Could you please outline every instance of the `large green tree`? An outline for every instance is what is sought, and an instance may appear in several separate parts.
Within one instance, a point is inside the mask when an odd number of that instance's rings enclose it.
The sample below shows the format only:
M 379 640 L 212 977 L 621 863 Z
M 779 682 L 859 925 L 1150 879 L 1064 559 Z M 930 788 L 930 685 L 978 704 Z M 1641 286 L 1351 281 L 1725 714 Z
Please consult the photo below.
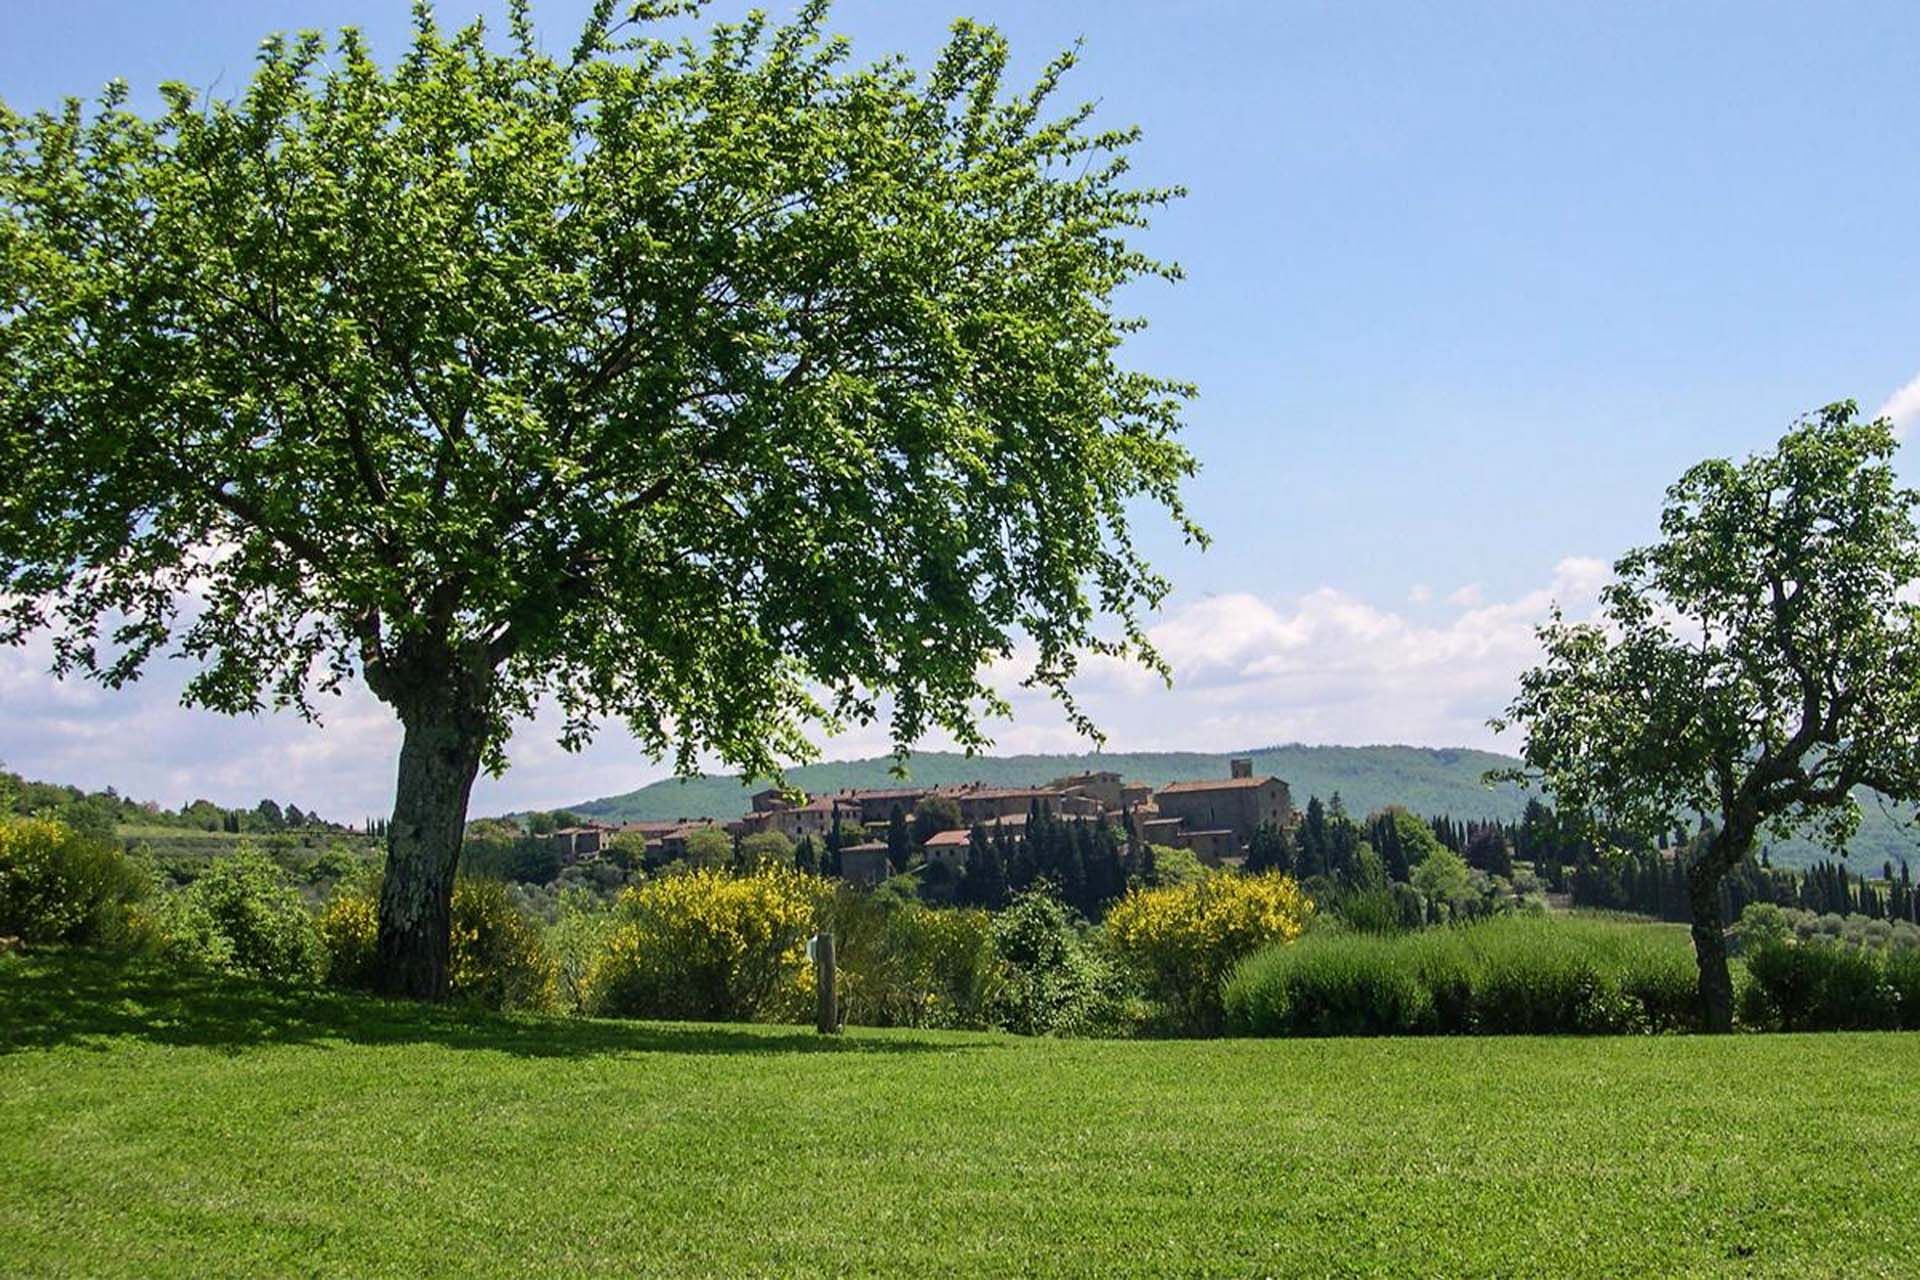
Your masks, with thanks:
M 1030 651 L 1032 678 L 1086 728 L 1066 684 L 1087 651 L 1156 659 L 1140 622 L 1168 587 L 1136 554 L 1129 517 L 1156 504 L 1193 538 L 1177 489 L 1194 464 L 1174 438 L 1187 386 L 1129 368 L 1117 292 L 1136 279 L 1177 275 L 1131 242 L 1169 192 L 1130 185 L 1124 156 L 1134 136 L 1049 105 L 1073 58 L 1061 56 L 1028 91 L 1006 89 L 1004 41 L 965 21 L 924 74 L 897 58 L 858 68 L 812 2 L 784 27 L 757 16 L 684 38 L 688 3 L 599 4 L 567 54 L 543 53 L 523 3 L 499 40 L 475 25 L 445 34 L 423 4 L 409 49 L 389 68 L 353 32 L 268 39 L 245 93 L 220 102 L 173 83 L 149 118 L 114 85 L 95 106 L 0 119 L 0 643 L 49 627 L 59 669 L 121 684 L 168 646 L 199 663 L 188 699 L 229 712 L 317 707 L 317 695 L 361 677 L 404 726 L 378 937 L 385 987 L 425 997 L 445 994 L 451 881 L 472 780 L 543 699 L 563 710 L 569 746 L 613 718 L 684 770 L 707 754 L 756 775 L 808 754 L 813 729 L 885 718 L 900 749 L 935 727 L 978 746 L 982 716 L 1006 705 L 982 672 L 989 660 Z
M 1731 988 L 1718 891 L 1725 876 L 1751 854 L 1761 833 L 1806 831 L 1839 852 L 1859 821 L 1855 789 L 1866 786 L 1902 800 L 1920 797 L 1920 544 L 1913 515 L 1920 495 L 1899 485 L 1891 463 L 1897 445 L 1889 423 L 1860 421 L 1853 403 L 1841 403 L 1797 424 L 1772 451 L 1744 461 L 1712 460 L 1692 468 L 1668 491 L 1657 544 L 1631 551 L 1617 562 L 1596 623 L 1571 624 L 1558 614 L 1541 632 L 1546 660 L 1526 675 L 1504 721 L 1525 730 L 1524 772 L 1556 794 L 1562 813 L 1580 815 L 1598 832 L 1654 837 L 1708 814 L 1716 823 L 1686 869 L 1705 1023 L 1713 1031 L 1731 1026 Z

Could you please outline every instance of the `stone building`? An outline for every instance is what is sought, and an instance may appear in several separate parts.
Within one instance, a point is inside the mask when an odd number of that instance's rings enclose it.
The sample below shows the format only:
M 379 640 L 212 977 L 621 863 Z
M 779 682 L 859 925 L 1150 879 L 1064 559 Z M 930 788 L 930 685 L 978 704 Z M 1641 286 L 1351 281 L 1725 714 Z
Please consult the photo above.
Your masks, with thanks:
M 1252 777 L 1250 759 L 1235 759 L 1228 778 L 1172 783 L 1157 792 L 1154 801 L 1162 818 L 1180 818 L 1188 831 L 1232 830 L 1235 844 L 1243 847 L 1262 823 L 1286 824 L 1292 811 L 1287 784 L 1276 777 Z
M 879 841 L 870 841 L 842 847 L 839 852 L 841 877 L 854 884 L 870 887 L 878 884 L 891 874 L 888 845 Z

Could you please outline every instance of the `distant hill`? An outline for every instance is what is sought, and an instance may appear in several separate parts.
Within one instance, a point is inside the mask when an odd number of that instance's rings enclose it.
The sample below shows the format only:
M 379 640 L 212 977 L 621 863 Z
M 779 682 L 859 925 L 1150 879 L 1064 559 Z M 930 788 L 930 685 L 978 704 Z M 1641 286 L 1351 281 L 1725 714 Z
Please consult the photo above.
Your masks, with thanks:
M 969 757 L 958 753 L 928 752 L 911 757 L 909 780 L 919 785 L 980 781 L 993 785 L 1034 785 L 1077 772 L 1111 769 L 1128 780 L 1154 784 L 1226 776 L 1232 755 L 1252 755 L 1256 774 L 1271 774 L 1287 781 L 1299 805 L 1312 794 L 1327 799 L 1338 792 L 1349 810 L 1359 814 L 1396 802 L 1422 814 L 1448 813 L 1461 817 L 1518 818 L 1525 798 L 1515 787 L 1488 788 L 1479 780 L 1487 770 L 1515 764 L 1510 758 L 1482 751 L 1395 746 L 1337 747 L 1290 745 L 1234 753 L 1092 753 Z M 610 822 L 690 816 L 732 817 L 746 810 L 751 789 L 732 776 L 660 781 L 630 793 L 568 806 L 572 812 Z M 895 785 L 889 757 L 812 764 L 788 771 L 789 783 L 810 793 Z
M 1358 816 L 1393 803 L 1419 814 L 1513 821 L 1520 816 L 1527 796 L 1512 784 L 1490 787 L 1481 782 L 1485 772 L 1518 764 L 1511 756 L 1470 749 L 1384 745 L 1355 747 L 1288 745 L 1225 753 L 1155 752 L 1048 754 L 969 757 L 958 753 L 930 752 L 913 755 L 908 780 L 921 785 L 981 781 L 993 785 L 1034 785 L 1075 772 L 1113 770 L 1129 780 L 1153 784 L 1225 776 L 1231 756 L 1252 755 L 1256 773 L 1278 776 L 1289 784 L 1296 806 L 1315 795 L 1326 801 L 1338 792 L 1348 810 Z M 733 776 L 660 781 L 629 793 L 564 806 L 575 814 L 610 822 L 687 817 L 733 818 L 746 810 L 752 789 Z M 1906 858 L 1920 868 L 1920 833 L 1887 816 L 1873 797 L 1866 796 L 1863 827 L 1848 857 L 1853 868 L 1875 873 L 1884 861 Z M 810 793 L 895 785 L 889 756 L 806 765 L 787 772 L 790 784 Z M 1797 839 L 1772 846 L 1773 860 L 1783 865 L 1806 865 L 1820 858 L 1818 849 Z

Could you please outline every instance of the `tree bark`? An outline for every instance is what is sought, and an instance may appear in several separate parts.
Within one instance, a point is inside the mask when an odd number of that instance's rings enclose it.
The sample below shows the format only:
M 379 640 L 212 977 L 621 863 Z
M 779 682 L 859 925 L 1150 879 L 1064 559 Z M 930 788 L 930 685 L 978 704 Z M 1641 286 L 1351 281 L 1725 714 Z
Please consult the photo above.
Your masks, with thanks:
M 461 679 L 457 664 L 449 664 L 407 689 L 394 688 L 394 672 L 382 672 L 405 730 L 398 763 L 395 807 L 389 830 L 387 863 L 379 902 L 377 984 L 383 994 L 425 1000 L 445 1000 L 449 994 L 451 897 L 471 791 L 485 746 L 488 729 L 483 692 L 486 680 Z
M 1692 866 L 1688 874 L 1692 937 L 1695 947 L 1699 978 L 1699 995 L 1703 1030 L 1709 1033 L 1726 1033 L 1732 1031 L 1732 986 L 1719 899 L 1720 874 L 1715 853 L 1710 854 Z

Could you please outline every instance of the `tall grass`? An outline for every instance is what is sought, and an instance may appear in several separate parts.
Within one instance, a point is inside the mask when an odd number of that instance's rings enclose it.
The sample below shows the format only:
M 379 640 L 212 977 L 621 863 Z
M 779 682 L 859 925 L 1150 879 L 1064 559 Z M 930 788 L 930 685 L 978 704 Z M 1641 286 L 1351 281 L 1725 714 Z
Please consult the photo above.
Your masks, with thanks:
M 1324 934 L 1265 950 L 1243 961 L 1228 978 L 1223 994 L 1230 1034 L 1265 1036 L 1660 1032 L 1691 1029 L 1697 1022 L 1695 965 L 1686 935 L 1679 930 L 1602 921 L 1515 916 L 1404 935 Z

